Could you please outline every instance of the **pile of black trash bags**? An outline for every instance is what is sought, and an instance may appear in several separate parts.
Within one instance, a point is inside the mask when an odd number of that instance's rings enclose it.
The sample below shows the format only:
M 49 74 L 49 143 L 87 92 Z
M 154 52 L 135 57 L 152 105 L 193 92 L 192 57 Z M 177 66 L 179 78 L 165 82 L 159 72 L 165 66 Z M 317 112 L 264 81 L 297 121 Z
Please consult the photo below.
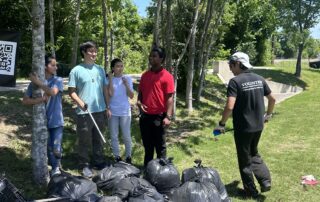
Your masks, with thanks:
M 228 196 L 224 185 L 217 171 L 211 168 L 201 166 L 201 160 L 195 160 L 196 166 L 187 169 L 183 171 L 181 179 L 179 173 L 173 164 L 171 158 L 167 159 L 155 159 L 149 162 L 144 172 L 143 179 L 139 169 L 130 164 L 123 162 L 119 162 L 103 169 L 91 180 L 78 176 L 74 176 L 64 172 L 60 175 L 53 176 L 50 181 L 47 194 L 49 198 L 60 198 L 59 201 L 98 202 L 190 202 L 227 202 L 231 201 Z M 98 193 L 103 193 L 108 196 L 103 196 Z

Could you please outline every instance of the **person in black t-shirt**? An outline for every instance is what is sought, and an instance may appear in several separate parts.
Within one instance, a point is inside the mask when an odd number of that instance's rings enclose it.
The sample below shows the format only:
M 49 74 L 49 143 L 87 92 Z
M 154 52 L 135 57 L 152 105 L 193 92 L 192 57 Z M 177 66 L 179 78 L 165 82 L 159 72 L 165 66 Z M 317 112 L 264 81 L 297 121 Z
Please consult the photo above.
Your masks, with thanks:
M 272 116 L 273 109 L 275 104 L 275 99 L 272 94 L 270 89 L 263 77 L 249 71 L 252 66 L 249 61 L 248 55 L 242 52 L 237 52 L 231 56 L 229 62 L 229 68 L 235 76 L 229 82 L 227 92 L 227 102 L 218 125 L 215 129 L 224 132 L 226 122 L 231 113 L 233 116 L 234 136 L 237 152 L 238 161 L 240 173 L 245 193 L 251 197 L 257 197 L 259 193 L 254 183 L 253 175 L 255 176 L 261 187 L 261 192 L 265 192 L 271 190 L 271 176 L 268 168 L 262 159 L 258 152 L 258 144 L 263 129 L 264 123 L 268 121 Z M 266 96 L 268 100 L 268 106 L 267 111 L 265 114 L 264 100 L 264 96 Z

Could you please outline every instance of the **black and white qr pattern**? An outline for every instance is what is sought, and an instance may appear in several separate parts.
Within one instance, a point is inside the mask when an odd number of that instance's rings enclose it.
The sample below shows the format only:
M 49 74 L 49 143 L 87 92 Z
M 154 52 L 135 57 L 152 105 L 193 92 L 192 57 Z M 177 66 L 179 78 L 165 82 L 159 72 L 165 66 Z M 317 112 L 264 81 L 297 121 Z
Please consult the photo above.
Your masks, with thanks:
M 0 73 L 3 74 L 12 75 L 12 72 L 14 72 L 15 61 L 16 49 L 16 43 L 14 42 L 4 41 L 0 41 Z

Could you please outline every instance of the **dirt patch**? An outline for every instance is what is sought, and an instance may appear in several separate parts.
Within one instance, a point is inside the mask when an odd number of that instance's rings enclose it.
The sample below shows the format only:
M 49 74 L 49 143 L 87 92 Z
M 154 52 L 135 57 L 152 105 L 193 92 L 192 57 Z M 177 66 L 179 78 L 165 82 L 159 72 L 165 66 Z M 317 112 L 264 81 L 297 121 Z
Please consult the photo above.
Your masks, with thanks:
M 2 117 L 0 117 L 0 129 L 1 127 L 0 136 L 0 147 L 4 147 L 8 146 L 9 142 L 9 140 L 14 138 L 16 136 L 15 133 L 18 128 L 17 126 L 4 123 L 6 122 L 6 118 Z

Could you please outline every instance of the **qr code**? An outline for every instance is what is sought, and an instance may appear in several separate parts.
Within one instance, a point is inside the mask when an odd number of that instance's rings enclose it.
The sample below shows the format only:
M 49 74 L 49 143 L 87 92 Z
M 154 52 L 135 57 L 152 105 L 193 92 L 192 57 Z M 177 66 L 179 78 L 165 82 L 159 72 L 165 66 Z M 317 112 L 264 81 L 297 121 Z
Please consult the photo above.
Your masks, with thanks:
M 2 73 L 7 72 L 7 74 L 11 74 L 11 72 L 13 72 L 15 65 L 16 46 L 16 43 L 14 42 L 4 41 L 0 41 L 0 70 Z

